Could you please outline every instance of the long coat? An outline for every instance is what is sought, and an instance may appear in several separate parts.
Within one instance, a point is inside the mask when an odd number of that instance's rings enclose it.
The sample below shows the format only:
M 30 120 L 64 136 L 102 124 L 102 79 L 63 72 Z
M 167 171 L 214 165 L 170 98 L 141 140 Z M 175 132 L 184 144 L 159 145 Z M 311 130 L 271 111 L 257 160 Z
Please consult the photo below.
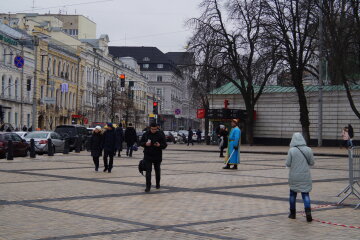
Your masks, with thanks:
M 160 131 L 154 132 L 156 133 L 151 133 L 151 131 L 146 131 L 148 132 L 144 133 L 140 141 L 140 146 L 144 147 L 144 159 L 145 161 L 156 162 L 161 162 L 162 160 L 162 150 L 166 148 L 167 146 L 166 140 L 164 134 Z M 149 139 L 151 142 L 151 146 L 146 146 L 146 144 Z M 160 143 L 160 147 L 156 147 L 153 145 L 157 142 Z
M 241 163 L 240 162 L 240 148 L 241 130 L 240 131 L 239 127 L 233 127 L 231 131 L 229 136 L 227 152 L 227 155 L 225 159 L 225 163 L 233 165 Z
M 116 137 L 115 130 L 112 128 L 111 130 L 107 129 L 104 134 L 103 145 L 104 152 L 109 152 L 114 153 L 115 151 Z
M 125 131 L 125 138 L 124 136 L 125 142 L 129 145 L 133 145 L 136 141 L 137 143 L 137 137 L 136 130 L 132 127 L 127 127 Z
M 306 143 L 301 133 L 294 133 L 290 144 L 290 148 L 287 155 L 286 166 L 290 168 L 289 175 L 289 185 L 291 190 L 295 192 L 310 192 L 312 189 L 312 182 L 310 170 L 310 166 L 314 166 L 314 159 L 312 149 L 306 146 Z
M 115 131 L 116 137 L 116 142 L 115 147 L 116 149 L 121 151 L 122 150 L 122 146 L 124 138 L 123 130 L 122 127 L 118 127 L 118 129 L 117 127 Z
M 99 157 L 102 156 L 103 142 L 103 136 L 100 132 L 98 133 L 93 132 L 93 133 L 90 139 L 90 142 L 91 156 L 95 157 Z

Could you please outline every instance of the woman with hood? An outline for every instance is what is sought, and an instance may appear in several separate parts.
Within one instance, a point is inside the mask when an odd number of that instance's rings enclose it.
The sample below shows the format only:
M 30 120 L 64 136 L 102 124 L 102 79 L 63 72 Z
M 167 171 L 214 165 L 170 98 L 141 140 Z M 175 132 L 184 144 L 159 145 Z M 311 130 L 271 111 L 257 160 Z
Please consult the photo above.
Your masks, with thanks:
M 310 171 L 310 166 L 314 166 L 314 160 L 313 153 L 311 148 L 307 147 L 306 143 L 301 133 L 294 133 L 290 144 L 290 148 L 287 155 L 286 166 L 290 168 L 289 173 L 290 199 L 289 197 L 290 211 L 289 218 L 294 219 L 296 218 L 296 201 L 297 193 L 301 192 L 304 203 L 307 222 L 311 222 L 312 221 L 310 200 L 309 193 L 312 189 L 312 181 Z
M 90 143 L 91 155 L 93 157 L 93 161 L 95 166 L 95 171 L 98 171 L 99 165 L 99 159 L 101 155 L 102 157 L 103 143 L 103 137 L 100 126 L 96 126 L 94 130 L 90 139 Z

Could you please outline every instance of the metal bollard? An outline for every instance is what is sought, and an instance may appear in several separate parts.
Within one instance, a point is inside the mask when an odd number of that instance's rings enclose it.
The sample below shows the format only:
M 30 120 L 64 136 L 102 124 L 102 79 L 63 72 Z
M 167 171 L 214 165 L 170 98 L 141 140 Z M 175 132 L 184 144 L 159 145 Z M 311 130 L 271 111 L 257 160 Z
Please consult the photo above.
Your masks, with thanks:
M 36 158 L 35 146 L 35 142 L 34 139 L 31 139 L 30 142 L 30 158 Z
M 78 136 L 76 137 L 75 146 L 75 151 L 76 153 L 80 153 L 81 149 L 81 143 L 82 145 L 81 139 L 82 138 Z
M 13 143 L 12 140 L 9 140 L 8 143 L 7 156 L 7 160 L 13 160 L 13 149 L 14 151 L 13 147 Z
M 70 148 L 69 144 L 69 140 L 70 139 L 66 138 L 65 139 L 64 145 L 63 154 L 69 154 L 69 148 Z
M 54 156 L 54 150 L 52 142 L 52 141 L 49 137 L 48 142 L 48 156 Z

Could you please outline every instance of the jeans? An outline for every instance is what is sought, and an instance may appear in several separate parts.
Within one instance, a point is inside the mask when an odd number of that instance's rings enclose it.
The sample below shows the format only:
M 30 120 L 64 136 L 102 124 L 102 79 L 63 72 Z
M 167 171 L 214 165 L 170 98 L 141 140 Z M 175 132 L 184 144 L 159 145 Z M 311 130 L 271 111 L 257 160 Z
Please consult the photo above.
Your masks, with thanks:
M 160 185 L 161 171 L 160 167 L 161 163 L 162 162 L 156 162 L 146 161 L 145 159 L 146 171 L 146 188 L 150 189 L 151 187 L 151 179 L 152 165 L 154 165 L 154 167 L 156 178 L 156 185 Z
M 95 157 L 94 155 L 93 157 L 93 161 L 96 169 L 100 168 L 99 167 L 99 156 Z
M 126 154 L 131 157 L 133 152 L 133 144 L 127 143 L 127 150 Z
M 295 210 L 296 208 L 296 204 L 297 192 L 290 190 L 290 199 L 289 197 L 290 208 L 291 210 Z M 311 208 L 309 193 L 307 192 L 302 192 L 302 198 L 304 203 L 304 207 L 307 208 Z

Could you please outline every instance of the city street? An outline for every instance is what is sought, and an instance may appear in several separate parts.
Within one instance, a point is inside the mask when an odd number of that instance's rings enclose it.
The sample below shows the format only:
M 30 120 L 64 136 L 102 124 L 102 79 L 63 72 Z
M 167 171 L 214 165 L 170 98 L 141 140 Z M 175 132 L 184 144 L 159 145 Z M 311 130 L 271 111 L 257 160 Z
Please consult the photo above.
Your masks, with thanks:
M 102 158 L 99 172 L 95 172 L 89 152 L 58 154 L 52 157 L 45 155 L 39 156 L 35 159 L 25 158 L 16 158 L 12 161 L 0 158 L 0 239 L 8 240 L 25 239 L 200 239 L 360 239 L 360 209 L 353 209 L 360 201 L 351 195 L 341 207 L 334 205 L 342 198 L 335 196 L 348 185 L 347 157 L 332 154 L 346 154 L 346 150 L 331 148 L 323 152 L 332 153 L 327 156 L 315 156 L 315 166 L 312 170 L 313 190 L 310 194 L 312 204 L 314 221 L 308 224 L 302 214 L 303 204 L 299 193 L 297 207 L 297 220 L 288 219 L 288 201 L 289 189 L 287 181 L 288 171 L 284 166 L 287 147 L 268 147 L 262 152 L 260 147 L 242 147 L 246 153 L 241 153 L 241 163 L 238 170 L 223 170 L 223 159 L 218 157 L 217 146 L 191 145 L 169 145 L 163 154 L 161 189 L 155 189 L 155 179 L 153 170 L 153 186 L 150 193 L 145 193 L 145 179 L 138 171 L 138 163 L 143 155 L 141 149 L 133 154 L 133 158 L 126 157 L 123 150 L 121 158 L 115 157 L 113 173 L 102 173 Z

